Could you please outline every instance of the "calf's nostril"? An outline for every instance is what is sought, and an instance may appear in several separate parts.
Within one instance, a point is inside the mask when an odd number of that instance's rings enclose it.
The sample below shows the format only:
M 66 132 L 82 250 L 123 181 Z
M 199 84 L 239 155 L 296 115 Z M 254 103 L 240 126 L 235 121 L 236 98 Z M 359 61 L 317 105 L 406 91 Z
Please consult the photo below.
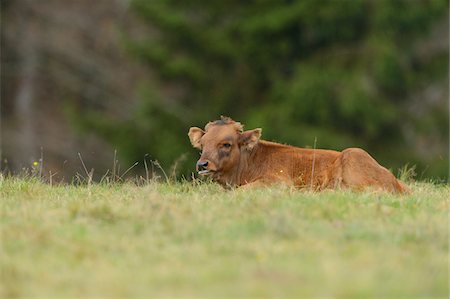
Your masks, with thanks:
M 201 161 L 197 162 L 197 167 L 199 171 L 203 170 L 207 170 L 208 162 L 209 161 Z

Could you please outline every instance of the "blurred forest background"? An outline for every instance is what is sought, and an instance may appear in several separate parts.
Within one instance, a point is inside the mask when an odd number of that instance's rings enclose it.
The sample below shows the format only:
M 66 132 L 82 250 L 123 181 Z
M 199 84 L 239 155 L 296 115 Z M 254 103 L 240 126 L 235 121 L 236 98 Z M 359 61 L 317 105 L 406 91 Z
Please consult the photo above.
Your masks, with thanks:
M 78 151 L 89 169 L 94 168 L 96 179 L 113 167 L 115 149 L 123 171 L 138 161 L 131 174 L 143 173 L 143 159 L 156 160 L 168 171 L 177 164 L 177 175 L 189 177 L 199 153 L 190 144 L 186 134 L 190 126 L 200 126 L 225 114 L 244 123 L 247 129 L 262 127 L 264 139 L 305 147 L 312 147 L 317 137 L 317 148 L 342 149 L 349 147 L 362 147 L 395 173 L 405 164 L 416 165 L 417 178 L 448 179 L 449 160 L 449 0 L 364 0 L 235 1 L 57 0 L 1 0 L 1 170 L 18 173 L 43 157 L 43 174 L 56 173 L 56 178 L 69 180 L 76 173 L 84 173 Z

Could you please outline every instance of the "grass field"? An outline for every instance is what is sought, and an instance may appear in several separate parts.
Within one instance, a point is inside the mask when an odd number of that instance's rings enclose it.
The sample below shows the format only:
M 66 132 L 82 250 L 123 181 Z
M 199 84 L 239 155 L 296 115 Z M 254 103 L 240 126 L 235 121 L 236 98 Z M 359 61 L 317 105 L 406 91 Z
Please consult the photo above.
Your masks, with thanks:
M 347 298 L 448 298 L 448 266 L 449 232 L 448 211 L 449 187 L 422 183 L 410 184 L 413 194 L 406 196 L 394 196 L 389 194 L 334 191 L 316 193 L 279 188 L 225 191 L 214 184 L 176 183 L 152 183 L 142 186 L 127 183 L 84 186 L 50 186 L 37 180 L 0 179 L 1 229 L 1 298 L 29 297 L 48 298 L 106 298 L 117 297 L 164 298 L 209 298 L 248 297 L 313 298 L 324 297 Z

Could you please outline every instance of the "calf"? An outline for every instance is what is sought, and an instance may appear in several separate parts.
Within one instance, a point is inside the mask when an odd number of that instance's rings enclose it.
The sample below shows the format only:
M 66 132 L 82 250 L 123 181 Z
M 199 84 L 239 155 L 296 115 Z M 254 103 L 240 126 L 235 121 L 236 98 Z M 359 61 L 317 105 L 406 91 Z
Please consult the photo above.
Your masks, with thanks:
M 199 174 L 203 176 L 209 176 L 223 186 L 266 185 L 282 182 L 297 187 L 309 187 L 315 190 L 345 188 L 359 190 L 369 187 L 386 191 L 404 193 L 408 189 L 400 182 L 385 168 L 380 165 L 364 150 L 357 148 L 350 148 L 340 152 L 331 150 L 311 149 L 306 149 L 260 140 L 262 129 L 243 131 L 243 126 L 238 122 L 224 116 L 220 120 L 209 122 L 203 130 L 197 127 L 191 127 L 188 134 L 192 145 L 202 151 L 196 167 Z

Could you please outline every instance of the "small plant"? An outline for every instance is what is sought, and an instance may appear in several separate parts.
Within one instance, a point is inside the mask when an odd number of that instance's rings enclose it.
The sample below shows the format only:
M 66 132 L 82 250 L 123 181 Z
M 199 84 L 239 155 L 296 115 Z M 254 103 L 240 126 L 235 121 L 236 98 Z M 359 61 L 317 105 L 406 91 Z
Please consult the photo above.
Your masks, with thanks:
M 411 165 L 407 164 L 398 170 L 398 176 L 401 181 L 406 182 L 413 182 L 417 174 L 416 171 L 416 167 L 415 165 Z

